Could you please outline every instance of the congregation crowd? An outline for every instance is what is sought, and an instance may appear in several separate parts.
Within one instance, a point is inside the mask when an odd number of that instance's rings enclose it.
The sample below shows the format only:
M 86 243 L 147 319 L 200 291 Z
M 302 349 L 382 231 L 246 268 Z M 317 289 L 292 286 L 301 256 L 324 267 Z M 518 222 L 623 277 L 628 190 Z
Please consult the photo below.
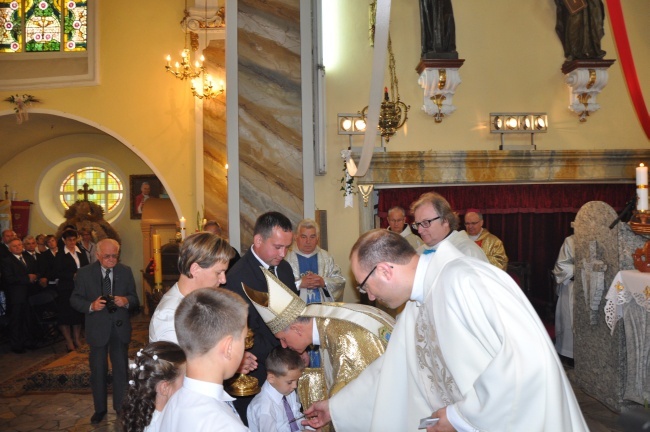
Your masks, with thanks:
M 120 244 L 113 239 L 92 240 L 92 233 L 64 230 L 60 239 L 48 235 L 18 239 L 12 230 L 2 231 L 2 290 L 6 293 L 12 349 L 19 354 L 30 348 L 36 337 L 29 298 L 51 292 L 59 325 L 70 352 L 81 345 L 84 321 L 95 411 L 90 423 L 99 424 L 107 413 L 109 357 L 112 374 L 112 403 L 125 431 L 292 431 L 300 430 L 383 431 L 575 430 L 588 430 L 557 353 L 542 323 L 516 282 L 506 272 L 508 260 L 502 241 L 485 229 L 482 213 L 471 210 L 464 215 L 465 232 L 460 230 L 460 219 L 443 196 L 426 192 L 407 209 L 392 207 L 387 214 L 388 229 L 374 229 L 360 236 L 348 256 L 358 292 L 377 306 L 342 302 L 346 279 L 330 254 L 319 246 L 320 232 L 317 222 L 306 218 L 295 227 L 281 212 L 266 212 L 255 221 L 252 246 L 240 256 L 220 234 L 219 226 L 213 221 L 181 242 L 178 260 L 179 279 L 163 296 L 150 319 L 149 344 L 129 360 L 130 314 L 140 309 L 132 269 L 119 262 Z M 243 394 L 236 391 L 240 376 L 249 377 L 246 386 L 259 388 Z

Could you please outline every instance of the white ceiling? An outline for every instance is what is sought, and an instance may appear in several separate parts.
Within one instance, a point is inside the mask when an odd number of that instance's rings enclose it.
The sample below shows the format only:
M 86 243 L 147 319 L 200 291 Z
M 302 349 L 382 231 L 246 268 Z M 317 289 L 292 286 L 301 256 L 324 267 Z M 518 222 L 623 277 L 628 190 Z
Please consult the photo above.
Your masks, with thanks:
M 10 160 L 22 152 L 34 146 L 51 139 L 73 135 L 82 134 L 104 134 L 104 132 L 90 125 L 71 119 L 49 114 L 29 113 L 29 119 L 18 125 L 16 115 L 8 115 L 0 116 L 0 168 Z

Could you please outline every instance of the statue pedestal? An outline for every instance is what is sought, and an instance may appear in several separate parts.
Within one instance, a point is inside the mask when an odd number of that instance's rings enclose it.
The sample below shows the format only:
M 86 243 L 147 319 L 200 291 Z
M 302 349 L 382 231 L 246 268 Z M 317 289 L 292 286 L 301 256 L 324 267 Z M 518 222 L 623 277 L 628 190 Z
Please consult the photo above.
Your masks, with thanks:
M 416 69 L 419 75 L 418 83 L 423 89 L 423 102 L 422 110 L 433 117 L 437 123 L 441 122 L 443 118 L 452 114 L 456 109 L 452 102 L 456 89 L 461 82 L 459 71 L 465 60 L 463 59 L 430 59 L 422 58 Z
M 597 102 L 597 96 L 604 88 L 608 81 L 608 74 L 607 70 L 616 60 L 593 59 L 591 60 L 575 60 L 565 62 L 562 66 L 562 71 L 565 75 L 565 83 L 569 86 L 570 94 L 570 102 L 569 109 L 580 115 L 580 121 L 584 122 L 591 112 L 597 111 L 601 107 Z

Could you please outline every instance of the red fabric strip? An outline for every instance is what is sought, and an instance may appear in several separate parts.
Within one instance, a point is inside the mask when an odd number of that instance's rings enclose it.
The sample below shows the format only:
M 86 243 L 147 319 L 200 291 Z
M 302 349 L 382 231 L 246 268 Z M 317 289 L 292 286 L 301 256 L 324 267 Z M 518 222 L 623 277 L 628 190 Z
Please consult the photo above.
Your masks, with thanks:
M 620 0 L 606 0 L 611 26 L 619 57 L 625 78 L 629 93 L 639 120 L 643 128 L 647 138 L 650 139 L 650 116 L 648 112 L 638 78 L 633 58 L 623 16 Z

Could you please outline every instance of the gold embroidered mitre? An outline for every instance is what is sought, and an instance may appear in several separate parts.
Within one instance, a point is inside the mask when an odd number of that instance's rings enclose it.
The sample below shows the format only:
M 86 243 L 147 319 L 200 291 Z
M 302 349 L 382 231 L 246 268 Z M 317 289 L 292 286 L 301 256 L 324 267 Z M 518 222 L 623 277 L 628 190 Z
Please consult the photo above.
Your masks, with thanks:
M 265 268 L 260 267 L 266 279 L 267 283 L 268 293 L 256 291 L 242 283 L 243 290 L 273 334 L 280 332 L 285 329 L 297 319 L 304 310 L 306 306 L 305 302 L 287 287 L 274 275 Z

